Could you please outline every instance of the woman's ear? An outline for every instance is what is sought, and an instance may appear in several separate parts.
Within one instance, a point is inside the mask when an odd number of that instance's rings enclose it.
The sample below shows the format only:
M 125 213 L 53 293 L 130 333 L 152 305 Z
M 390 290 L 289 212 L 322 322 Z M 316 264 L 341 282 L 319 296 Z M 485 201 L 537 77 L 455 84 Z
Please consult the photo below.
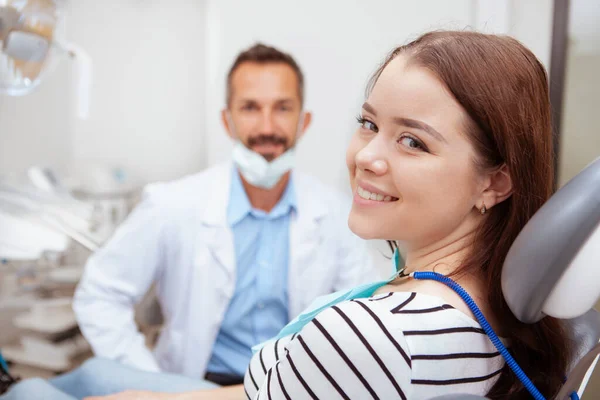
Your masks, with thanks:
M 489 172 L 486 181 L 486 186 L 483 191 L 481 197 L 481 204 L 477 204 L 479 209 L 484 205 L 488 209 L 500 203 L 508 198 L 512 195 L 513 188 L 511 176 L 507 166 L 504 163 L 501 167 Z

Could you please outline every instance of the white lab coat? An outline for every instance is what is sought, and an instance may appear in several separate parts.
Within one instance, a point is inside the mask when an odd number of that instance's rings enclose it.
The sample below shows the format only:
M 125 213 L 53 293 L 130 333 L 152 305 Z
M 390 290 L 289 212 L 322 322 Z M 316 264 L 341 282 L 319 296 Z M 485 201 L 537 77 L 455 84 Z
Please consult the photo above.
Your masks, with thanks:
M 236 281 L 236 265 L 232 232 L 226 221 L 231 179 L 232 164 L 226 163 L 170 183 L 151 184 L 146 188 L 143 201 L 117 230 L 109 242 L 89 259 L 74 298 L 74 309 L 81 329 L 96 355 L 116 360 L 145 370 L 170 372 L 198 378 L 203 377 L 226 309 L 233 295 Z M 350 232 L 346 224 L 350 201 L 312 178 L 294 171 L 298 213 L 293 213 L 290 225 L 289 304 L 290 318 L 296 317 L 317 296 L 378 279 L 364 242 Z M 156 282 L 157 294 L 165 319 L 165 325 L 153 354 L 144 346 L 144 339 L 134 323 L 134 305 L 141 300 L 153 282 Z

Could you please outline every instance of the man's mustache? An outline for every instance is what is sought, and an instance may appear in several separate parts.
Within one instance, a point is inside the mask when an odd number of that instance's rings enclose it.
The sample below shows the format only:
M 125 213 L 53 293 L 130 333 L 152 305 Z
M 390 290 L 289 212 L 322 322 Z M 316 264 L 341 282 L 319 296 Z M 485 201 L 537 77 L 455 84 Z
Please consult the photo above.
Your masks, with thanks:
M 283 145 L 286 149 L 288 146 L 288 140 L 286 137 L 280 136 L 273 134 L 259 134 L 259 135 L 248 138 L 248 146 L 251 147 L 258 145 L 270 144 L 273 145 Z

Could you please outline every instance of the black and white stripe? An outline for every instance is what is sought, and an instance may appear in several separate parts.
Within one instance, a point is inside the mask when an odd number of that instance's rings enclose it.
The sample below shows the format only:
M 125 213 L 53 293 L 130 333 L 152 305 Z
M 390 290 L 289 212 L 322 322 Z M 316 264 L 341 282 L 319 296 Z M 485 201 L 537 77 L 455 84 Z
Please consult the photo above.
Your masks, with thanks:
M 248 399 L 398 399 L 427 398 L 449 393 L 468 393 L 485 395 L 503 369 L 504 362 L 477 322 L 438 298 L 410 293 L 395 292 L 364 299 L 344 302 L 323 311 L 297 335 L 270 343 L 253 357 L 245 377 L 245 388 Z

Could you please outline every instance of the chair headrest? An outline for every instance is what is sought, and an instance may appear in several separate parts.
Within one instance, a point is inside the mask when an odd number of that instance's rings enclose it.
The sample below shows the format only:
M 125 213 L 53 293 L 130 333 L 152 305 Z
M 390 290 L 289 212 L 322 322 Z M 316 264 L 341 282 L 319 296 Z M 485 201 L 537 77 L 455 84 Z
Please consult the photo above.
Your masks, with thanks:
M 504 264 L 502 274 L 502 288 L 504 296 L 513 314 L 522 322 L 535 323 L 547 315 L 563 319 L 575 318 L 585 313 L 594 306 L 600 296 L 600 157 L 592 163 L 553 195 L 538 211 L 525 226 L 511 247 Z

